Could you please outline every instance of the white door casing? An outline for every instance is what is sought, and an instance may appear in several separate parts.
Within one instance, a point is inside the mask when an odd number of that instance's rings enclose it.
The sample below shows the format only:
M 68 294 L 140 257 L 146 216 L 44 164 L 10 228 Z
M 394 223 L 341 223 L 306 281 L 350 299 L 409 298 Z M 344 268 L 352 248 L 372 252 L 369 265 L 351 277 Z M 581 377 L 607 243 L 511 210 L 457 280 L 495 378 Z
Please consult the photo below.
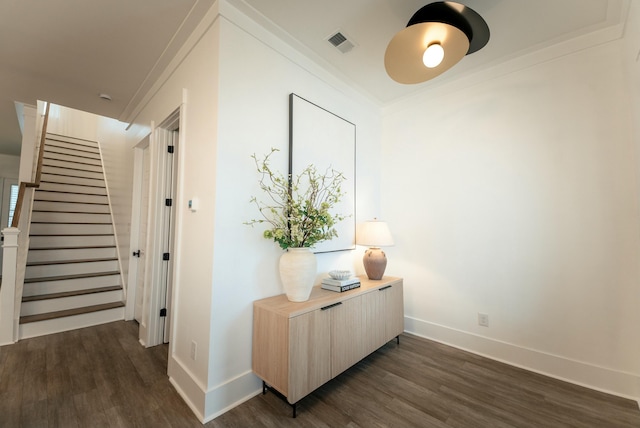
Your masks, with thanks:
M 173 250 L 175 214 L 175 203 L 166 204 L 167 199 L 176 200 L 176 182 L 178 174 L 178 156 L 180 109 L 178 109 L 158 127 L 152 127 L 148 152 L 150 163 L 149 167 L 148 218 L 145 249 L 143 298 L 139 337 L 141 343 L 148 347 L 169 342 L 171 334 L 171 302 L 174 254 Z M 161 316 L 162 309 L 166 309 L 166 316 Z M 164 254 L 168 254 L 168 260 L 164 259 Z
M 134 149 L 134 163 L 131 228 L 130 242 L 131 254 L 128 280 L 129 288 L 127 295 L 126 316 L 127 320 L 135 319 L 140 324 L 144 323 L 143 315 L 144 288 L 146 268 L 146 253 L 147 233 L 149 221 L 149 197 L 150 161 L 149 136 L 146 136 Z

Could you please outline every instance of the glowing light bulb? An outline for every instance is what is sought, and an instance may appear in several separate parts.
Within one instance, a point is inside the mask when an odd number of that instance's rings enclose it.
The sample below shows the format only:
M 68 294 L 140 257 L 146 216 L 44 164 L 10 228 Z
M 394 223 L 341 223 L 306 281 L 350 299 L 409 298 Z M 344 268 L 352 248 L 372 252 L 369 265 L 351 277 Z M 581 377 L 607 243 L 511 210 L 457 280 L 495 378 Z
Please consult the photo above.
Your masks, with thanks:
M 434 68 L 438 66 L 442 61 L 444 57 L 444 50 L 442 46 L 438 43 L 434 43 L 429 45 L 425 51 L 423 55 L 423 62 L 426 67 L 430 68 Z

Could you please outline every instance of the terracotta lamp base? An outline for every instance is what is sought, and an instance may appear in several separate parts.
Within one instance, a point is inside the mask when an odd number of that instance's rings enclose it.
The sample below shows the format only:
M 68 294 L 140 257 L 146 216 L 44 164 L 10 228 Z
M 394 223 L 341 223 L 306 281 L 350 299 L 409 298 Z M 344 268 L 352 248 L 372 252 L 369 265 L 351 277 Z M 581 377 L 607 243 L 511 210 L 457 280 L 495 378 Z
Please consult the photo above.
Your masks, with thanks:
M 376 247 L 370 247 L 365 253 L 363 258 L 363 262 L 365 270 L 369 279 L 372 280 L 378 280 L 382 279 L 387 263 L 387 259 L 385 254 L 380 248 Z

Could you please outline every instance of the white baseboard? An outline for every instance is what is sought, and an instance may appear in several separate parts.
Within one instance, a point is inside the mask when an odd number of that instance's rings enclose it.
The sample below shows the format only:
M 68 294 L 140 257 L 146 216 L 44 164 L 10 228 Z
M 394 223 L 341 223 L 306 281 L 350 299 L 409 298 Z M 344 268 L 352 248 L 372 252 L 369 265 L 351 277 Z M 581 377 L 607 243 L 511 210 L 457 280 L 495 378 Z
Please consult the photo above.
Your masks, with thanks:
M 206 398 L 206 410 L 204 424 L 212 420 L 231 409 L 256 396 L 262 392 L 262 383 L 258 377 L 254 375 L 252 371 L 250 370 L 208 390 Z
M 405 316 L 405 331 L 412 334 L 498 361 L 544 375 L 606 393 L 637 401 L 640 406 L 640 376 L 630 373 L 610 369 L 523 347 L 462 331 L 410 317 Z
M 251 370 L 241 374 L 212 388 L 206 389 L 193 373 L 176 358 L 169 356 L 168 372 L 170 381 L 176 390 L 200 421 L 204 424 L 261 393 L 262 387 L 260 379 L 255 376 Z
M 175 356 L 169 355 L 168 368 L 168 373 L 170 381 L 178 393 L 194 413 L 199 420 L 204 423 L 204 417 L 206 390 L 196 378 L 192 372 L 179 361 Z

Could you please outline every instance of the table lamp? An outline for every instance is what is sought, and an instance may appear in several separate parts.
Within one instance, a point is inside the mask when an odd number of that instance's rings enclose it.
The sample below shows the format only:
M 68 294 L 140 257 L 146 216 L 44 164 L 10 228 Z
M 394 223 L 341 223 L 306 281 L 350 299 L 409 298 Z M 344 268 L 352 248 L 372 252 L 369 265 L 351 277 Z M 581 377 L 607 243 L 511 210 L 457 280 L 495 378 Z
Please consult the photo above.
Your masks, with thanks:
M 365 270 L 369 279 L 374 280 L 380 280 L 383 276 L 387 263 L 387 259 L 385 253 L 379 248 L 383 246 L 394 246 L 393 240 L 386 222 L 375 220 L 367 221 L 360 224 L 357 233 L 356 240 L 356 244 L 360 245 L 369 246 L 364 255 L 363 262 Z

